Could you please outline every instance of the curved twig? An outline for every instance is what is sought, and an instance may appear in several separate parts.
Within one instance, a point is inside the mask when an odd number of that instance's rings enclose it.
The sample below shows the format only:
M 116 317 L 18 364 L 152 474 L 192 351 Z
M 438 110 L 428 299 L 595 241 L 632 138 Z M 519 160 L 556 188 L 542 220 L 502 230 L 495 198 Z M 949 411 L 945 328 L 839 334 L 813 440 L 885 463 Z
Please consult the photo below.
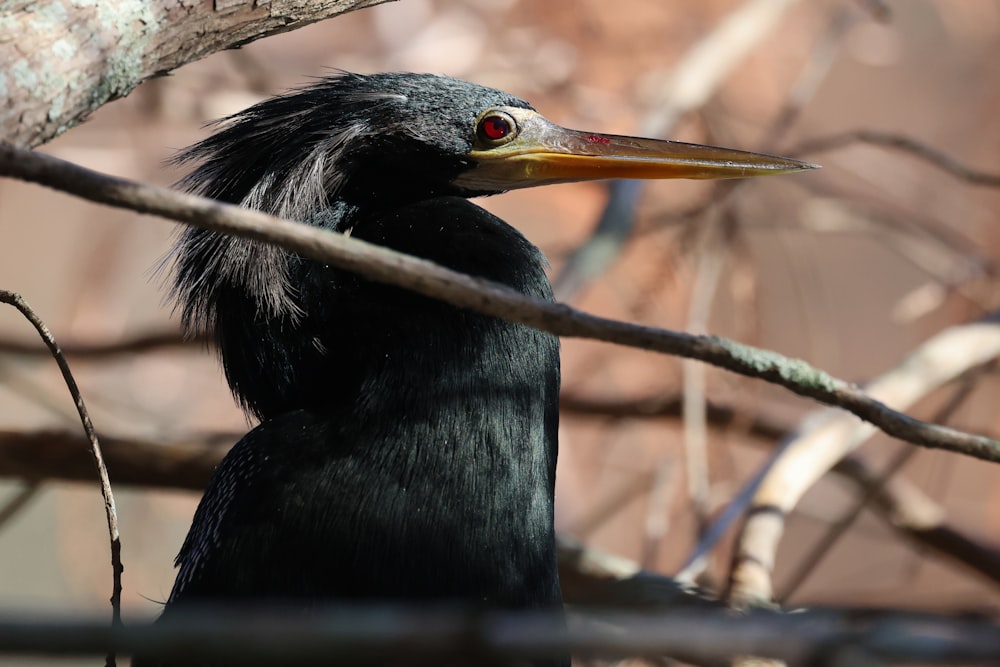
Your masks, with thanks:
M 19 294 L 5 290 L 0 290 L 0 302 L 12 305 L 29 321 L 44 342 L 58 366 L 76 407 L 82 426 L 88 437 L 90 448 L 100 481 L 100 486 L 105 508 L 110 540 L 112 566 L 113 570 L 113 589 L 111 599 L 113 628 L 121 626 L 121 594 L 122 590 L 121 577 L 123 570 L 121 555 L 121 545 L 114 497 L 99 441 L 87 408 L 67 362 L 52 334 L 44 323 Z M 108 667 L 114 667 L 116 661 L 115 654 L 112 650 L 107 656 L 106 663 Z

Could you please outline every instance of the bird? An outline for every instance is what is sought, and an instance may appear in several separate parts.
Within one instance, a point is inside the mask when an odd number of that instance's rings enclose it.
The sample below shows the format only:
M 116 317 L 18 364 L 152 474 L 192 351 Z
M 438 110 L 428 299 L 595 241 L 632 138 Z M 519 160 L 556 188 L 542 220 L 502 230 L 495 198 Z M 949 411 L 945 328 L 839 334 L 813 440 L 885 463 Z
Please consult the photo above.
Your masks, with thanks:
M 217 346 L 227 381 L 237 402 L 260 423 L 235 445 L 213 473 L 175 563 L 179 571 L 161 617 L 169 619 L 201 603 L 275 603 L 307 611 L 333 602 L 452 603 L 512 610 L 561 610 L 554 521 L 560 375 L 559 340 L 549 333 L 463 309 L 262 243 L 193 227 L 181 234 L 173 252 L 173 294 L 186 332 L 208 335 Z M 571 130 L 558 126 L 510 93 L 436 74 L 336 72 L 217 121 L 213 134 L 177 155 L 177 163 L 194 166 L 179 184 L 189 192 L 296 221 L 400 251 L 544 300 L 553 300 L 544 255 L 515 228 L 469 199 L 537 185 L 610 178 L 731 178 L 800 171 L 812 166 L 797 160 L 701 145 Z M 230 664 L 191 656 L 180 664 L 137 655 L 134 667 Z M 526 664 L 549 667 L 569 665 L 565 657 Z

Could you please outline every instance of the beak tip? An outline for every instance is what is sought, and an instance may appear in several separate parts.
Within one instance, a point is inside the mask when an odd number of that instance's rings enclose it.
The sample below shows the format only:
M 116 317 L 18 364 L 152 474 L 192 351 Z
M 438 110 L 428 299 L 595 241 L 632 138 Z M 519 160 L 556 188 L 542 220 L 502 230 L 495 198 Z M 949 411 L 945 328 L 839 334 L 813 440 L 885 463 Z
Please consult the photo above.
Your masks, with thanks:
M 823 165 L 789 158 L 780 158 L 781 163 L 777 163 L 772 167 L 776 170 L 772 173 L 781 174 L 803 172 L 821 169 Z

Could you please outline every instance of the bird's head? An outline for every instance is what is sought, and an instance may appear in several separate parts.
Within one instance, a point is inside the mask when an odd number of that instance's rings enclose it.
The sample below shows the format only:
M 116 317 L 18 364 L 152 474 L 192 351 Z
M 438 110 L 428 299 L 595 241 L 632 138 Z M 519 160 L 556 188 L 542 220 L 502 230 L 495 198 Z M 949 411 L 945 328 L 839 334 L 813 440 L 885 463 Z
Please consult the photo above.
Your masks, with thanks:
M 403 73 L 362 75 L 346 74 L 323 78 L 309 86 L 263 102 L 223 120 L 219 132 L 180 155 L 179 161 L 199 160 L 202 164 L 183 183 L 205 195 L 303 221 L 335 200 L 367 207 L 383 208 L 445 195 L 476 196 L 553 183 L 612 178 L 737 178 L 804 170 L 814 165 L 779 157 L 700 145 L 569 130 L 547 120 L 524 101 L 504 92 L 443 76 Z

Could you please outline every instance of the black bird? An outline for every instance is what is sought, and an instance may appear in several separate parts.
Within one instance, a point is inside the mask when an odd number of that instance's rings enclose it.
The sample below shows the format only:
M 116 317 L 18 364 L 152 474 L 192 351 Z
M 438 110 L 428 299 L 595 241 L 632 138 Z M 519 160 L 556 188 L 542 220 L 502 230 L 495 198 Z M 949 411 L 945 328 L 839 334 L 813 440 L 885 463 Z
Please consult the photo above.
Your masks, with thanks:
M 556 566 L 553 518 L 560 372 L 558 340 L 549 334 L 458 308 L 259 243 L 192 228 L 177 243 L 174 292 L 187 330 L 213 334 L 234 396 L 261 422 L 226 455 L 208 486 L 177 559 L 178 575 L 163 615 L 169 617 L 196 603 L 260 601 L 306 608 L 329 601 L 454 602 L 515 609 L 560 608 L 561 598 Z M 215 134 L 180 155 L 178 162 L 199 164 L 182 182 L 192 192 L 347 234 L 506 285 L 527 295 L 551 300 L 544 257 L 519 231 L 466 199 L 534 185 L 600 178 L 727 178 L 796 171 L 810 166 L 793 160 L 695 145 L 572 131 L 550 124 L 524 101 L 503 92 L 440 76 L 403 74 L 334 75 L 226 118 Z M 136 667 L 166 664 L 137 657 Z

